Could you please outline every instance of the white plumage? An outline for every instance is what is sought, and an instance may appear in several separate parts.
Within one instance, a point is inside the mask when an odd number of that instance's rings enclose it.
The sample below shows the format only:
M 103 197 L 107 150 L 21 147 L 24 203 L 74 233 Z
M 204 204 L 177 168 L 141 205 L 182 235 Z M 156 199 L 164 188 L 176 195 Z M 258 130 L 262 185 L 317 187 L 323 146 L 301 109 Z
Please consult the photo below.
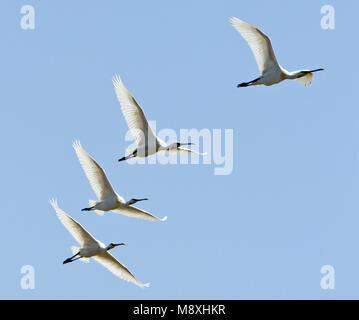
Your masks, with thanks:
M 125 281 L 131 282 L 140 287 L 148 287 L 149 283 L 144 284 L 137 280 L 133 274 L 123 265 L 112 256 L 108 251 L 119 245 L 124 245 L 123 243 L 119 244 L 110 243 L 107 247 L 101 241 L 97 240 L 89 233 L 75 220 L 58 207 L 56 200 L 51 200 L 50 203 L 57 215 L 60 221 L 74 238 L 81 246 L 81 249 L 75 246 L 71 247 L 74 256 L 65 260 L 63 264 L 78 260 L 85 262 L 89 262 L 89 258 L 93 258 L 114 274 Z
M 167 217 L 161 219 L 141 209 L 132 206 L 131 204 L 148 199 L 132 199 L 126 202 L 122 197 L 115 192 L 104 171 L 98 163 L 84 150 L 79 141 L 74 141 L 73 146 L 80 163 L 88 179 L 93 190 L 98 198 L 98 201 L 90 200 L 90 207 L 82 209 L 84 211 L 88 211 L 93 210 L 100 215 L 103 215 L 104 211 L 111 211 L 128 216 L 147 220 L 160 221 L 165 221 Z
M 313 72 L 322 71 L 322 68 L 313 70 L 302 70 L 290 72 L 281 67 L 277 60 L 273 50 L 271 42 L 268 36 L 267 36 L 257 28 L 237 18 L 234 17 L 230 19 L 231 25 L 238 31 L 248 44 L 255 58 L 258 68 L 261 73 L 260 77 L 251 81 L 239 84 L 238 87 L 244 87 L 263 84 L 269 86 L 280 82 L 286 79 L 293 79 L 302 84 L 307 86 L 313 81 Z
M 159 152 L 180 151 L 190 155 L 191 153 L 198 154 L 202 154 L 192 150 L 180 147 L 184 145 L 192 145 L 192 143 L 184 143 L 176 142 L 178 143 L 167 144 L 155 135 L 150 127 L 143 111 L 135 99 L 126 88 L 118 75 L 113 76 L 114 89 L 117 97 L 120 103 L 122 112 L 125 118 L 126 122 L 137 145 L 137 149 L 131 151 L 129 155 L 118 160 L 121 161 L 134 157 L 145 157 Z

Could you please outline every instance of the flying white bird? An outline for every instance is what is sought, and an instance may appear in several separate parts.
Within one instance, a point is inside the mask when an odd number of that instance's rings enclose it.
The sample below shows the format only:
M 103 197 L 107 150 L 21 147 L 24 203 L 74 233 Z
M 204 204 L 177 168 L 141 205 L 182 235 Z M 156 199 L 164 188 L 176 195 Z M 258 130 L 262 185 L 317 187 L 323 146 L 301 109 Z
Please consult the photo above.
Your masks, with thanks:
M 89 200 L 90 207 L 82 209 L 82 211 L 89 211 L 93 210 L 100 215 L 104 215 L 104 211 L 111 211 L 128 216 L 147 220 L 160 221 L 165 221 L 167 217 L 161 219 L 143 210 L 132 206 L 132 204 L 141 201 L 148 200 L 147 198 L 141 199 L 131 199 L 127 202 L 119 195 L 114 191 L 109 181 L 108 180 L 104 171 L 98 163 L 84 150 L 79 142 L 75 140 L 73 147 L 78 157 L 80 163 L 88 179 L 93 190 L 98 198 L 99 201 Z
M 143 284 L 135 278 L 133 274 L 123 265 L 112 256 L 108 251 L 118 246 L 125 245 L 124 243 L 119 243 L 117 244 L 111 243 L 106 247 L 101 241 L 97 240 L 89 233 L 76 221 L 58 207 L 56 200 L 51 200 L 50 203 L 54 209 L 58 217 L 61 222 L 69 232 L 81 246 L 81 248 L 74 246 L 70 247 L 74 255 L 63 262 L 65 264 L 78 260 L 88 263 L 91 257 L 121 279 L 135 284 L 141 287 L 149 287 L 149 283 Z
M 197 154 L 204 155 L 192 150 L 181 147 L 185 145 L 191 145 L 194 143 L 182 143 L 178 142 L 170 144 L 166 144 L 163 140 L 155 136 L 149 125 L 142 109 L 130 93 L 123 84 L 119 76 L 115 75 L 113 78 L 113 83 L 116 95 L 121 105 L 121 109 L 132 135 L 137 145 L 137 149 L 132 149 L 128 148 L 130 154 L 118 160 L 119 161 L 127 160 L 127 159 L 135 157 L 145 157 L 160 152 L 172 152 L 190 154 L 192 153 Z
M 244 87 L 263 84 L 269 86 L 280 82 L 286 79 L 292 79 L 306 86 L 312 82 L 313 78 L 313 73 L 325 69 L 303 70 L 289 72 L 280 66 L 275 56 L 269 37 L 267 36 L 255 27 L 237 18 L 234 17 L 230 19 L 231 25 L 241 34 L 248 44 L 254 56 L 259 69 L 262 75 L 259 77 L 251 81 L 238 84 L 237 87 Z

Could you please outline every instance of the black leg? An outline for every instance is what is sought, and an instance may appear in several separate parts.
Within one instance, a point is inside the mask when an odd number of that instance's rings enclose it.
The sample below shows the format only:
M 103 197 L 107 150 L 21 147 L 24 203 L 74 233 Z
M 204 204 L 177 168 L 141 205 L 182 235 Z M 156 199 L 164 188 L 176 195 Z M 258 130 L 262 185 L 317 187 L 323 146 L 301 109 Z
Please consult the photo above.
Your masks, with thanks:
M 117 161 L 120 161 L 118 162 L 122 161 L 132 158 L 136 156 L 136 153 L 133 153 L 133 154 L 123 157 Z
M 81 258 L 82 257 L 79 257 L 75 259 L 74 258 L 79 255 L 79 251 L 78 253 L 71 257 L 66 259 L 67 260 L 63 261 L 63 264 L 66 264 L 74 261 Z
M 88 208 L 84 208 L 80 211 L 90 211 L 94 209 L 94 207 L 90 207 Z
M 242 87 L 246 87 L 250 86 L 255 84 L 254 83 L 260 79 L 260 78 L 260 77 L 253 80 L 248 82 L 244 82 L 237 85 L 237 88 Z

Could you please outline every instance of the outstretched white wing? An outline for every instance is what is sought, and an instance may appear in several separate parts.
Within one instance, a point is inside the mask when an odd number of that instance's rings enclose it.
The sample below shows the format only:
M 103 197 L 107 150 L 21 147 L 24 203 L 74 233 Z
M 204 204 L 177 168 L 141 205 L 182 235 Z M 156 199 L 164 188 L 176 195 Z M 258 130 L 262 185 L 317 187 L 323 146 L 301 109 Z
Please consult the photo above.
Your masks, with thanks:
M 146 220 L 159 221 L 163 221 L 167 220 L 167 216 L 161 219 L 145 211 L 135 207 L 131 206 L 127 206 L 119 209 L 111 210 L 112 211 L 116 213 L 125 215 L 130 217 L 142 219 Z
M 293 79 L 297 82 L 302 84 L 306 86 L 310 85 L 313 79 L 314 78 L 313 73 L 308 73 L 304 76 L 299 78 Z
M 207 154 L 206 152 L 202 153 L 187 148 L 179 147 L 180 148 L 176 148 L 178 149 L 173 151 L 176 151 L 180 154 L 193 154 L 200 155 L 202 156 Z
M 92 243 L 96 242 L 95 238 L 83 228 L 80 224 L 59 208 L 56 200 L 53 199 L 49 201 L 51 205 L 54 209 L 60 221 L 79 244 L 83 247 L 84 247 Z
M 150 146 L 156 146 L 156 137 L 148 124 L 147 120 L 143 111 L 135 99 L 126 88 L 117 74 L 113 78 L 113 83 L 116 95 L 121 105 L 121 109 L 131 133 L 137 144 L 139 146 L 145 145 Z
M 73 147 L 77 155 L 81 165 L 89 181 L 92 188 L 99 200 L 103 200 L 108 197 L 117 196 L 113 189 L 109 181 L 108 180 L 104 171 L 100 166 L 82 147 L 79 141 L 75 141 L 73 144 Z
M 108 252 L 104 252 L 97 255 L 93 256 L 94 259 L 114 274 L 120 278 L 126 281 L 131 282 L 135 284 L 140 287 L 149 287 L 149 283 L 143 284 L 135 278 L 133 274 L 124 266 L 118 261 L 109 253 Z
M 207 154 L 207 152 L 201 153 L 197 151 L 190 149 L 182 147 L 178 147 L 180 148 L 165 150 L 163 149 L 159 151 L 160 153 L 165 154 L 181 154 L 186 155 L 193 154 L 203 156 Z
M 252 51 L 259 69 L 262 74 L 269 69 L 276 67 L 280 67 L 274 53 L 269 37 L 267 36 L 255 27 L 237 18 L 234 17 L 230 19 L 231 25 L 241 34 L 248 44 Z

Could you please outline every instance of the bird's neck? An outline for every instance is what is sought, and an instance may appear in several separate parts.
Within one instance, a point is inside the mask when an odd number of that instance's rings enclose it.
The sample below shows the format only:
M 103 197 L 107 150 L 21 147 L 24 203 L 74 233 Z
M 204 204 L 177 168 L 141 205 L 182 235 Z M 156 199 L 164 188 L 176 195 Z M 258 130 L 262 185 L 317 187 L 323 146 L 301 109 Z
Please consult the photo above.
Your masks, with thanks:
M 119 205 L 125 205 L 126 203 L 122 197 L 117 194 L 116 203 Z

